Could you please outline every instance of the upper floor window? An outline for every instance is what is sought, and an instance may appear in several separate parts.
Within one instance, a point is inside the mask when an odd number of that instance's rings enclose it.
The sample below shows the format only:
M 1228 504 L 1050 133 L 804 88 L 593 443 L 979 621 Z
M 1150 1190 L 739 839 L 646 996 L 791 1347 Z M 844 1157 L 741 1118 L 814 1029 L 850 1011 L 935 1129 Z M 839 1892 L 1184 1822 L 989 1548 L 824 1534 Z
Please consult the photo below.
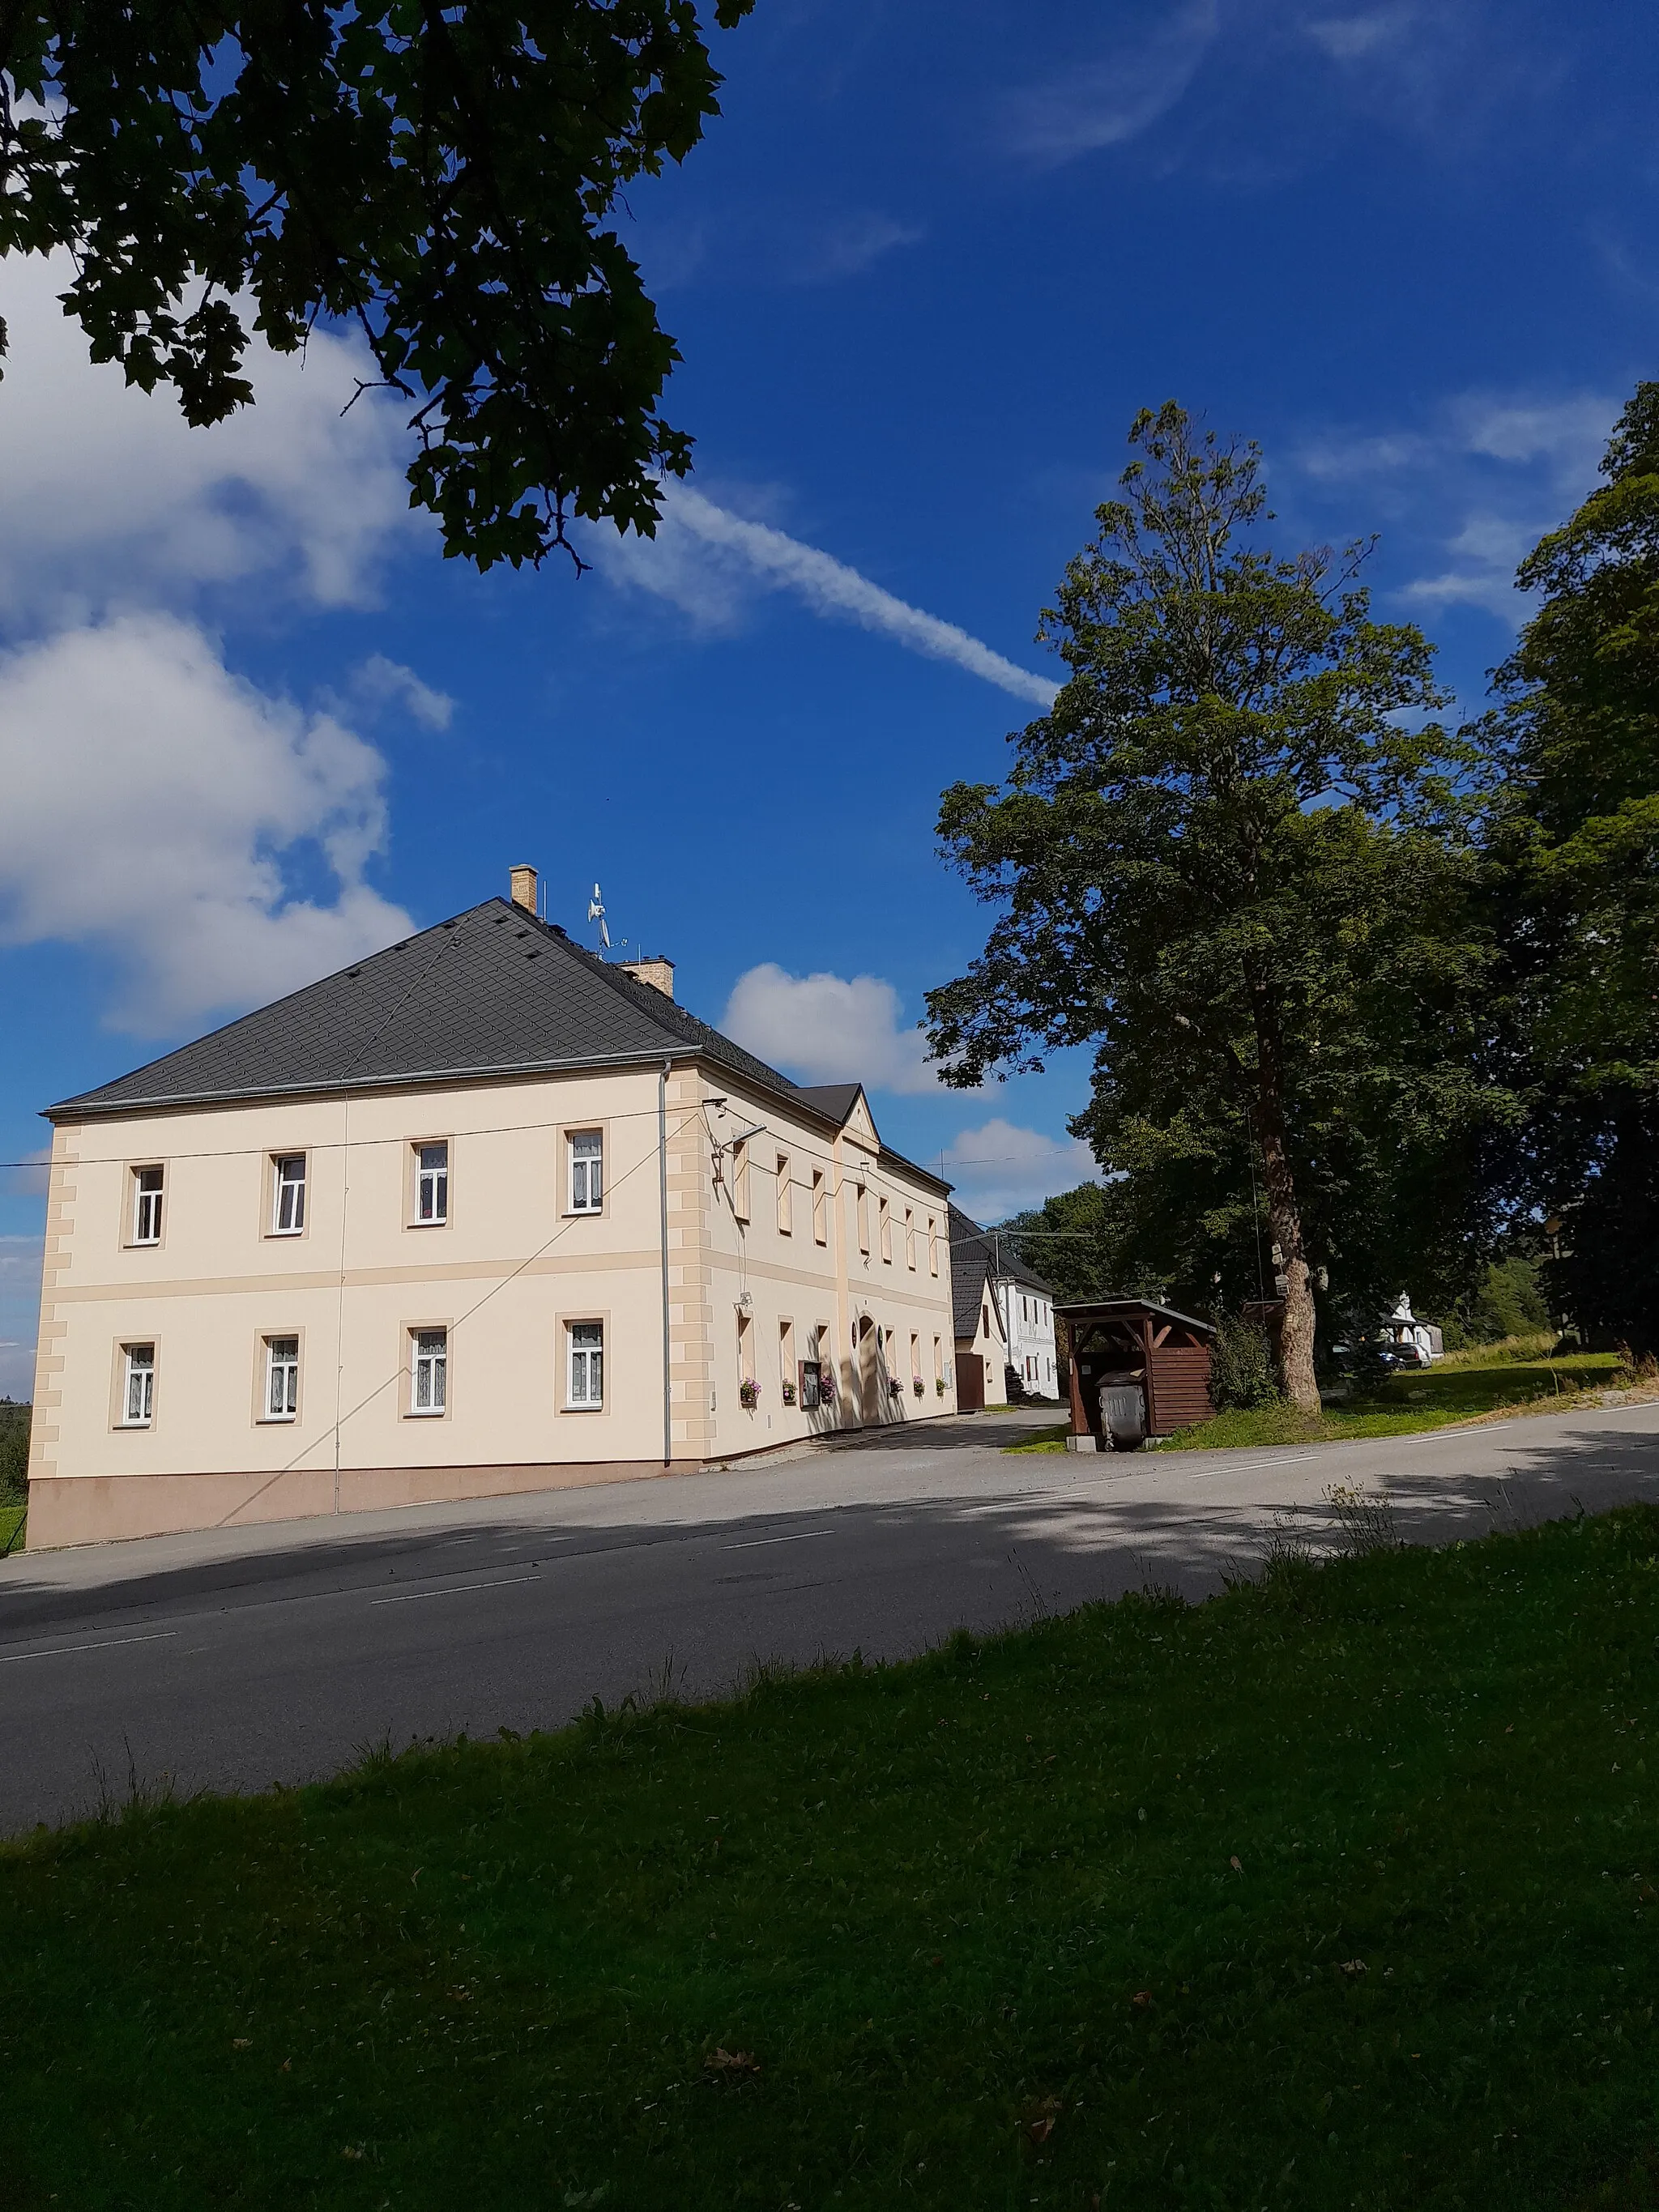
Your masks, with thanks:
M 823 1245 L 827 1243 L 828 1212 L 824 1178 L 822 1171 L 815 1169 L 811 1175 L 811 1196 L 813 1235 L 816 1244 Z
M 447 1333 L 444 1328 L 411 1331 L 411 1380 L 410 1409 L 412 1414 L 427 1416 L 444 1413 L 447 1407 Z
M 604 1323 L 594 1321 L 570 1323 L 568 1329 L 568 1386 L 567 1404 L 573 1408 L 599 1408 L 604 1403 Z
M 291 1335 L 266 1338 L 266 1385 L 264 1397 L 264 1414 L 267 1420 L 289 1421 L 296 1418 L 300 1363 L 299 1337 Z
M 866 1255 L 870 1253 L 870 1238 L 867 1189 L 863 1183 L 856 1185 L 856 1207 L 859 1248 L 861 1253 Z
M 155 1347 L 153 1342 L 129 1344 L 124 1347 L 123 1399 L 122 1425 L 148 1427 L 153 1420 L 155 1367 Z
M 878 1199 L 878 1216 L 880 1256 L 884 1263 L 890 1264 L 892 1256 L 891 1224 L 889 1201 L 884 1196 Z
M 915 1269 L 916 1262 L 915 1219 L 913 1209 L 907 1207 L 904 1213 L 904 1238 L 906 1265 L 912 1272 Z
M 422 1143 L 416 1147 L 416 1220 L 422 1224 L 441 1225 L 447 1223 L 449 1152 L 447 1140 Z
M 732 1149 L 732 1200 L 734 1217 L 746 1222 L 750 1218 L 750 1159 L 747 1141 L 739 1138 L 733 1142 Z
M 935 1218 L 929 1217 L 927 1224 L 927 1235 L 929 1255 L 930 1273 L 935 1278 L 939 1273 L 939 1252 L 938 1225 Z
M 601 1210 L 603 1200 L 603 1133 L 593 1130 L 576 1133 L 569 1138 L 569 1210 L 574 1212 L 592 1212 Z
M 307 1171 L 307 1163 L 305 1154 L 278 1156 L 274 1160 L 274 1194 L 272 1232 L 278 1235 L 298 1235 L 305 1226 Z
M 793 1187 L 790 1160 L 787 1155 L 781 1153 L 776 1156 L 776 1182 L 777 1226 L 780 1233 L 787 1236 L 793 1234 Z
M 133 1217 L 131 1239 L 134 1244 L 154 1244 L 161 1242 L 165 1170 L 159 1165 L 137 1169 L 133 1173 Z

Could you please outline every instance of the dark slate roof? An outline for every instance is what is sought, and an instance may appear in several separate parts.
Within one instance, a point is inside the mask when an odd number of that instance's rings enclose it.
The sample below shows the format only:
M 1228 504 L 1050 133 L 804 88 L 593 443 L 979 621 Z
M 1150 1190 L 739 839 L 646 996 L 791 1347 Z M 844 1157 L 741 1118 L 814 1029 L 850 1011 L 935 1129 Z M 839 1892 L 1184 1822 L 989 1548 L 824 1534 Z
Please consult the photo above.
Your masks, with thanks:
M 988 1269 L 996 1267 L 1000 1279 L 1011 1280 L 1036 1290 L 1053 1299 L 1053 1285 L 1021 1260 L 1016 1246 L 1017 1231 L 1010 1234 L 999 1243 L 989 1231 L 981 1228 L 956 1206 L 950 1207 L 950 1233 L 953 1249 L 976 1244 L 982 1247 Z
M 54 1117 L 540 1072 L 702 1055 L 840 1126 L 860 1085 L 799 1086 L 651 986 L 576 945 L 563 930 L 496 897 L 257 1011 L 108 1084 L 46 1109 Z M 947 1190 L 937 1176 L 883 1146 L 883 1157 Z
M 775 1092 L 795 1096 L 791 1081 L 653 988 L 576 945 L 562 930 L 497 897 L 244 1017 L 122 1078 L 47 1109 L 61 1115 L 646 1060 L 698 1052 Z
M 799 1094 L 823 1115 L 839 1125 L 844 1123 L 858 1101 L 862 1086 L 856 1082 L 851 1083 L 799 1086 Z

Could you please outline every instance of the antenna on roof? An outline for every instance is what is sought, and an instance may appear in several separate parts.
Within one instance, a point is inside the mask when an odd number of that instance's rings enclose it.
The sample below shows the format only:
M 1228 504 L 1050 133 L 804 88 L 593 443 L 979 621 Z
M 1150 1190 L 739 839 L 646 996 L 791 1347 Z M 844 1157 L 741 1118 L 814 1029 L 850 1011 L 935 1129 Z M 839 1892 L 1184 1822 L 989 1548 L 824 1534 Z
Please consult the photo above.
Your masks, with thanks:
M 601 952 L 610 947 L 610 940 L 599 884 L 595 882 L 587 912 L 587 920 L 598 923 L 599 949 Z

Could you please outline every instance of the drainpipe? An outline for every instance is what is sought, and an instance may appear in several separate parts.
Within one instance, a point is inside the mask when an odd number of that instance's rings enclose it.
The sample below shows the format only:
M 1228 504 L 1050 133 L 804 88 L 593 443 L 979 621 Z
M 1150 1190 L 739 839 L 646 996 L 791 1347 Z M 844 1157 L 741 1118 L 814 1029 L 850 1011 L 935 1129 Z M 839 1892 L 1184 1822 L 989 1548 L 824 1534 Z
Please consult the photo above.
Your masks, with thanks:
M 663 1464 L 665 1470 L 672 1465 L 672 1403 L 668 1196 L 666 1158 L 666 1085 L 672 1062 L 665 1059 L 659 1077 L 659 1227 L 660 1237 L 663 1427 Z

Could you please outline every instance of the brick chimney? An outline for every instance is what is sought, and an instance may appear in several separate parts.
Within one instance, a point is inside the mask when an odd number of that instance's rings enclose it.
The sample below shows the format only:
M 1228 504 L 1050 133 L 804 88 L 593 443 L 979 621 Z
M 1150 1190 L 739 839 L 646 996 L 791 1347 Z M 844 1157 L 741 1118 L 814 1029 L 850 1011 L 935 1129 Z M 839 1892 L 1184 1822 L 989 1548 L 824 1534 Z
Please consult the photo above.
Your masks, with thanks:
M 652 956 L 641 959 L 617 963 L 627 972 L 641 982 L 648 985 L 673 1000 L 675 963 L 663 956 Z
M 533 915 L 537 912 L 538 872 L 534 866 L 519 865 L 512 867 L 510 873 L 511 902 Z

